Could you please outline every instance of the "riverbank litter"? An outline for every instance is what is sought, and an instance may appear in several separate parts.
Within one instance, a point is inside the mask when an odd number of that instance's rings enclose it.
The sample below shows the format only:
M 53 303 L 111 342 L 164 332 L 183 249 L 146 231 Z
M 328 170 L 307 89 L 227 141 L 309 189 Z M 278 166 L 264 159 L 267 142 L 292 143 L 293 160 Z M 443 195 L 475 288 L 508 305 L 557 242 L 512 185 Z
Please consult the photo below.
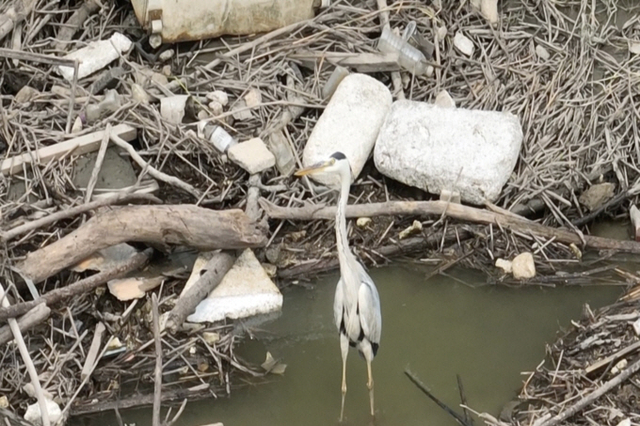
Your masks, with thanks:
M 585 277 L 627 287 L 630 271 L 615 272 L 609 263 L 620 253 L 640 253 L 636 238 L 616 240 L 589 235 L 592 221 L 607 216 L 627 218 L 640 193 L 639 160 L 634 103 L 638 59 L 631 42 L 639 37 L 635 18 L 612 6 L 568 1 L 562 8 L 551 2 L 505 2 L 496 13 L 495 1 L 453 3 L 334 1 L 299 9 L 300 15 L 253 30 L 216 27 L 216 34 L 197 28 L 179 44 L 179 14 L 143 15 L 129 3 L 68 2 L 63 9 L 45 2 L 16 0 L 0 8 L 1 23 L 0 198 L 3 291 L 7 291 L 0 317 L 22 327 L 26 346 L 44 388 L 34 396 L 45 405 L 42 392 L 51 393 L 63 416 L 152 404 L 154 384 L 162 383 L 162 400 L 173 401 L 229 394 L 238 376 L 260 378 L 265 372 L 238 359 L 233 350 L 240 321 L 193 324 L 186 319 L 222 291 L 225 275 L 246 252 L 263 279 L 276 283 L 263 292 L 272 312 L 282 304 L 280 290 L 338 266 L 333 232 L 334 194 L 319 182 L 291 177 L 294 170 L 339 150 L 348 156 L 354 177 L 347 217 L 354 219 L 348 235 L 358 257 L 370 267 L 403 257 L 434 262 L 436 274 L 456 265 L 485 271 L 490 283 L 509 285 L 584 284 Z M 11 409 L 22 414 L 36 399 L 24 392 L 29 362 L 15 350 L 19 342 L 5 324 L 0 335 L 6 336 L 0 380 Z M 197 257 L 212 252 L 211 266 L 185 291 Z M 111 256 L 106 250 L 127 242 L 131 248 L 125 257 Z M 449 119 L 419 123 L 424 111 L 434 111 Z M 497 265 L 497 260 L 513 261 L 510 272 Z M 97 327 L 104 327 L 102 339 L 95 340 Z

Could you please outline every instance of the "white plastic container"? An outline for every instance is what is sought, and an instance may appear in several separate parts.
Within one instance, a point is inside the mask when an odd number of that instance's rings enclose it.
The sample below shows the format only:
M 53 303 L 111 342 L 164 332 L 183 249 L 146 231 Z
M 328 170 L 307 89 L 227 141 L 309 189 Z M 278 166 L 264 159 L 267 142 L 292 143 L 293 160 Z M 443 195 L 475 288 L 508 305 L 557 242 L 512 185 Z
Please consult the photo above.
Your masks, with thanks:
M 163 43 L 205 39 L 227 34 L 239 35 L 266 32 L 314 17 L 314 0 L 151 0 L 131 0 L 138 22 L 153 34 L 161 36 Z
M 355 73 L 344 78 L 336 90 L 313 130 L 303 152 L 303 166 L 307 167 L 317 162 L 327 160 L 331 154 L 337 151 L 342 152 L 349 160 L 351 167 L 353 181 L 360 174 L 373 148 L 379 131 L 392 104 L 392 96 L 388 88 L 376 79 L 364 74 Z M 311 176 L 313 179 L 326 185 L 332 183 L 319 176 Z
M 120 55 L 130 50 L 132 43 L 125 35 L 118 33 L 114 33 L 109 39 L 105 40 L 95 41 L 84 47 L 65 56 L 64 59 L 75 59 L 79 60 L 78 73 L 77 79 L 81 79 L 103 68 L 120 57 Z M 58 73 L 68 81 L 72 81 L 74 77 L 74 68 L 66 66 L 58 66 Z
M 407 39 L 411 36 L 412 31 L 408 29 L 406 37 L 401 37 L 393 33 L 389 27 L 385 27 L 379 39 L 377 47 L 380 52 L 387 53 L 398 54 L 398 64 L 405 69 L 417 75 L 422 75 L 426 73 L 428 65 L 426 62 L 426 58 L 422 52 L 408 43 Z

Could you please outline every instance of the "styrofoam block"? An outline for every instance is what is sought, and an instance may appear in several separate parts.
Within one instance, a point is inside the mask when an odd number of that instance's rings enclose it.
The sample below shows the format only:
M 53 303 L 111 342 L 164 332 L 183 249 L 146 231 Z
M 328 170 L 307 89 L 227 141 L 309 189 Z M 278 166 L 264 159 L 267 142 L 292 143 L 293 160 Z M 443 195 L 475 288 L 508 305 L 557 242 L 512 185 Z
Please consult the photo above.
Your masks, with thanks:
M 213 322 L 220 321 L 226 318 L 235 319 L 273 312 L 281 309 L 283 300 L 281 293 L 266 273 L 262 266 L 253 253 L 251 249 L 246 249 L 223 278 L 222 282 L 197 306 L 195 312 L 186 319 L 190 322 Z
M 437 195 L 443 190 L 458 191 L 463 201 L 481 206 L 485 200 L 492 202 L 496 201 L 514 169 L 522 145 L 523 135 L 519 119 L 514 114 L 503 112 L 444 108 L 427 103 L 404 100 L 394 102 L 379 133 L 374 151 L 375 165 L 381 173 L 404 184 L 420 188 Z
M 102 69 L 110 63 L 118 58 L 122 53 L 129 51 L 132 45 L 131 40 L 124 35 L 116 32 L 112 35 L 110 39 L 91 42 L 89 45 L 65 56 L 64 59 L 78 59 L 80 62 L 78 69 L 78 80 L 92 74 L 97 71 Z M 68 81 L 72 81 L 74 76 L 74 68 L 66 66 L 59 66 L 58 69 L 59 74 Z
M 355 73 L 345 77 L 339 85 L 314 128 L 304 149 L 303 156 L 303 165 L 307 167 L 318 162 L 327 160 L 331 154 L 337 151 L 344 153 L 350 162 L 353 181 L 362 170 L 372 150 L 381 127 L 392 103 L 392 97 L 388 88 L 377 80 L 367 75 Z M 319 175 L 310 175 L 313 179 L 328 186 L 331 182 Z

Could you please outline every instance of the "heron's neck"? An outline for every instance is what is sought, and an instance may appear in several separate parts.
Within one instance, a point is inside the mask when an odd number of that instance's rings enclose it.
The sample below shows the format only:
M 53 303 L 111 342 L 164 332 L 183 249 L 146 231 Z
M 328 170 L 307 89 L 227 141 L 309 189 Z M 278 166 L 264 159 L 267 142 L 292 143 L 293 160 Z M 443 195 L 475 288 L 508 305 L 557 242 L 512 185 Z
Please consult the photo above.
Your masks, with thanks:
M 346 209 L 350 188 L 350 176 L 341 178 L 341 189 L 337 207 L 335 228 L 336 226 L 336 235 L 338 254 L 340 267 L 343 271 L 345 269 L 349 260 L 355 260 L 354 256 L 350 250 L 347 236 L 346 217 Z

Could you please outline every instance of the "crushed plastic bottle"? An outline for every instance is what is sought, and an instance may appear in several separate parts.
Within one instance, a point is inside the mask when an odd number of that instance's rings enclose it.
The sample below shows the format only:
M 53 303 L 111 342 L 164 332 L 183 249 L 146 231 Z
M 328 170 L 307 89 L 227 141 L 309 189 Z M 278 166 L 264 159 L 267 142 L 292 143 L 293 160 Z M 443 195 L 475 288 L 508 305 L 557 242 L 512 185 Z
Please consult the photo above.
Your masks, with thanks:
M 274 156 L 276 160 L 276 166 L 281 174 L 284 176 L 290 176 L 296 168 L 296 158 L 282 130 L 277 130 L 269 135 L 266 139 L 267 146 Z
M 236 139 L 234 138 L 220 126 L 204 121 L 202 121 L 197 124 L 198 136 L 211 142 L 216 149 L 222 153 L 226 153 L 230 147 L 238 143 Z
M 384 53 L 398 54 L 398 64 L 403 68 L 417 75 L 422 75 L 426 73 L 428 64 L 426 62 L 426 58 L 422 52 L 408 43 L 408 38 L 412 35 L 412 31 L 415 31 L 415 27 L 411 28 L 411 23 L 405 31 L 405 37 L 398 36 L 388 27 L 384 28 L 377 45 L 378 50 Z

